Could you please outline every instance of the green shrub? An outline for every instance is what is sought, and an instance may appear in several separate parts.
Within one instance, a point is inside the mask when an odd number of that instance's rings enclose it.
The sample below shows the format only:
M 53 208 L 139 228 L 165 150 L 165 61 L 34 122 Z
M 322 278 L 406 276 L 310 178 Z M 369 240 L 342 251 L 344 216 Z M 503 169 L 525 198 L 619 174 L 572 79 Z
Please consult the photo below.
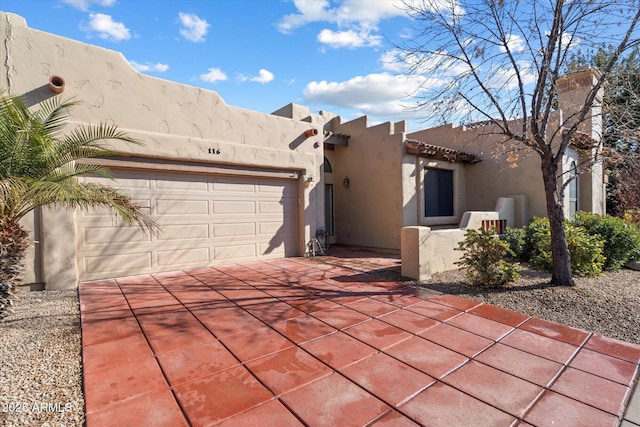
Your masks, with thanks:
M 607 215 L 601 215 L 585 212 L 577 212 L 573 224 L 584 229 L 590 235 L 596 237 L 604 241 L 603 252 L 605 259 L 603 270 L 618 270 L 627 262 L 640 258 L 640 230 L 628 223 L 624 219 Z
M 548 235 L 550 237 L 550 229 L 549 220 L 546 218 L 534 217 L 530 223 L 525 228 L 525 232 L 523 252 L 523 260 L 529 262 L 535 257 L 539 256 L 541 240 L 545 239 Z
M 605 260 L 603 253 L 604 242 L 597 236 L 590 235 L 586 230 L 565 222 L 565 232 L 570 255 L 571 268 L 573 273 L 577 275 L 592 276 L 596 276 L 601 273 Z M 527 243 L 532 246 L 532 250 L 530 254 L 530 261 L 531 265 L 551 272 L 553 263 L 551 249 L 551 240 L 549 223 L 548 219 L 540 218 L 535 218 L 526 229 Z
M 510 249 L 514 254 L 514 256 L 517 261 L 528 262 L 530 250 L 528 252 L 526 245 L 526 230 L 522 228 L 506 228 L 505 233 L 500 236 L 501 239 L 506 242 Z
M 491 229 L 487 231 L 473 229 L 469 229 L 465 234 L 465 240 L 459 243 L 458 250 L 464 251 L 462 258 L 456 264 L 466 268 L 466 275 L 472 284 L 490 287 L 502 286 L 517 280 L 521 277 L 519 273 L 520 265 L 505 260 L 506 257 L 515 255 L 511 250 L 506 242 L 495 236 L 495 229 Z

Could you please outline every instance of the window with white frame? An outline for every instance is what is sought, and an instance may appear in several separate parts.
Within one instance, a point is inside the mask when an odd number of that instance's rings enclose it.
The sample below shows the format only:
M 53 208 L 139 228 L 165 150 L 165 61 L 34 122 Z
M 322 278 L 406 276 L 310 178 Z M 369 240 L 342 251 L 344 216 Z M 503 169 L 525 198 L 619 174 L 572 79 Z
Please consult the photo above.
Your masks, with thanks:
M 571 179 L 568 186 L 569 217 L 570 221 L 574 219 L 575 215 L 579 208 L 578 199 L 578 186 L 579 184 L 578 179 L 578 174 L 576 161 L 572 161 L 570 168 L 569 179 Z
M 462 165 L 449 162 L 431 160 L 423 158 L 419 160 L 420 180 L 419 193 L 419 208 L 422 225 L 431 226 L 447 226 L 459 223 L 462 206 L 460 202 L 464 199 L 463 176 L 463 169 Z
M 563 179 L 562 181 L 565 188 L 563 194 L 563 206 L 566 219 L 572 220 L 575 216 L 575 214 L 580 208 L 580 193 L 579 182 L 580 178 L 579 174 L 578 165 L 580 160 L 579 153 L 570 147 L 565 154 L 562 164 Z
M 425 170 L 423 192 L 424 190 L 424 217 L 449 217 L 454 216 L 454 171 L 450 170 L 426 167 Z

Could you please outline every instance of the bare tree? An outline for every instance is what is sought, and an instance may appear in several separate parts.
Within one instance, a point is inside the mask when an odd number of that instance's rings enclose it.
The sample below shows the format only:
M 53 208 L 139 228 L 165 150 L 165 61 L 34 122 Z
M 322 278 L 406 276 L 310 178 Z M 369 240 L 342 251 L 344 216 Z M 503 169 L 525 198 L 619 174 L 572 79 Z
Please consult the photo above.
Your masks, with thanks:
M 539 155 L 548 215 L 550 223 L 553 260 L 552 283 L 572 286 L 573 281 L 564 227 L 563 190 L 568 181 L 562 175 L 562 161 L 570 144 L 580 136 L 581 125 L 592 118 L 594 101 L 601 95 L 602 85 L 621 55 L 640 43 L 637 24 L 640 17 L 640 3 L 636 0 L 614 1 L 576 0 L 403 0 L 406 11 L 413 19 L 415 32 L 400 48 L 400 57 L 411 66 L 411 72 L 425 76 L 424 87 L 419 96 L 419 107 L 430 117 L 440 117 L 450 120 L 486 121 L 505 144 L 515 142 Z M 557 93 L 573 49 L 604 43 L 614 46 L 612 55 L 598 72 L 593 73 L 593 85 L 571 114 L 558 114 Z M 591 152 L 597 156 L 597 145 Z

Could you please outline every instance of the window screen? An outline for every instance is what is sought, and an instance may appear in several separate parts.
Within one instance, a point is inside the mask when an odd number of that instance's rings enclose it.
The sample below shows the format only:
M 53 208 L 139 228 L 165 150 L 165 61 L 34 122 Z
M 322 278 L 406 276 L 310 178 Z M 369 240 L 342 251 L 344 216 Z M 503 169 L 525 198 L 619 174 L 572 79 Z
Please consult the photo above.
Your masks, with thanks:
M 443 169 L 425 168 L 424 189 L 424 207 L 425 217 L 431 217 L 454 216 L 453 178 L 453 171 Z

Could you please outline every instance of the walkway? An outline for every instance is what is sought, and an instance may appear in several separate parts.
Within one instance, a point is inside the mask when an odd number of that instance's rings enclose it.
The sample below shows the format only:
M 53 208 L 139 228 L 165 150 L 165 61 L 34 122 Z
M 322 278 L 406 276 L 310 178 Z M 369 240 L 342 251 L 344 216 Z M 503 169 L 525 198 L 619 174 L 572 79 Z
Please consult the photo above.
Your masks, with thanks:
M 366 425 L 497 426 L 617 426 L 622 417 L 640 361 L 640 347 L 447 294 L 417 297 L 411 288 L 367 273 L 302 258 L 293 258 L 88 283 L 80 286 L 87 427 L 122 425 L 150 426 L 267 425 L 362 426 Z M 635 399 L 629 420 L 640 423 L 640 402 Z

